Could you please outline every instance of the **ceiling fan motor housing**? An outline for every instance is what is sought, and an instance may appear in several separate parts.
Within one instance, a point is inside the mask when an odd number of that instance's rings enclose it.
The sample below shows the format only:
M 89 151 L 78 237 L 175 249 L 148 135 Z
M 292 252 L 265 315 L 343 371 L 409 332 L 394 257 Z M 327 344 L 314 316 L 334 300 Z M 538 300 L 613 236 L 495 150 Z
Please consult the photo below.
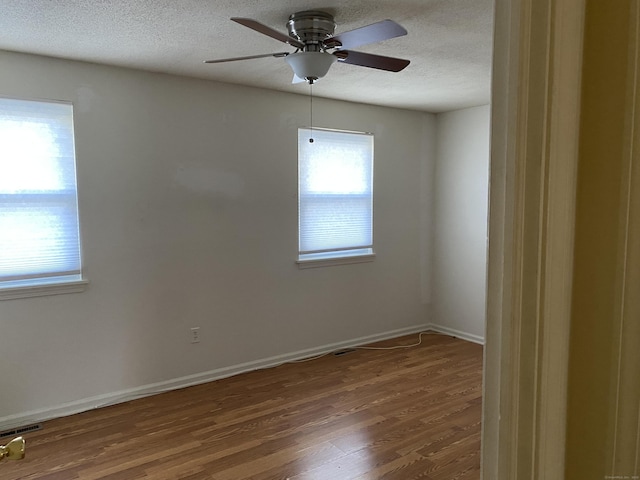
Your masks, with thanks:
M 283 52 L 268 54 L 261 54 L 217 60 L 209 60 L 204 63 L 219 63 L 268 57 L 284 58 L 294 71 L 294 83 L 305 80 L 311 84 L 326 74 L 333 63 L 339 60 L 346 64 L 361 66 L 394 72 L 398 72 L 405 68 L 411 61 L 402 59 L 354 51 L 352 49 L 360 46 L 406 35 L 407 31 L 400 24 L 388 19 L 334 35 L 336 24 L 332 15 L 322 11 L 310 10 L 295 13 L 289 16 L 287 24 L 288 35 L 250 18 L 232 17 L 232 20 L 255 31 L 296 48 L 295 53 Z
M 305 44 L 303 51 L 314 52 L 323 51 L 323 41 L 334 34 L 336 26 L 333 16 L 325 12 L 317 11 L 304 11 L 290 15 L 287 27 L 289 35 L 299 40 Z

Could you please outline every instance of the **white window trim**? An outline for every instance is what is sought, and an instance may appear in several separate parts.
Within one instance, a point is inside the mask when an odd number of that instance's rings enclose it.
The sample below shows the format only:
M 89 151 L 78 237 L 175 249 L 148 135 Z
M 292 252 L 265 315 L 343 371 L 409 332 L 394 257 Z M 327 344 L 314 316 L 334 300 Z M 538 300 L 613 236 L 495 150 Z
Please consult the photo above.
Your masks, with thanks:
M 49 282 L 36 283 L 29 285 L 13 285 L 8 281 L 4 285 L 0 284 L 0 301 L 29 298 L 76 293 L 82 293 L 88 288 L 89 282 L 84 276 L 82 267 L 79 275 L 66 279 L 58 277 Z M 73 106 L 73 102 L 66 100 L 61 100 L 44 98 L 22 97 L 17 97 L 6 95 L 0 95 L 1 98 L 39 102 L 54 103 L 64 104 Z M 81 234 L 79 239 L 80 245 L 81 266 L 85 263 L 82 258 L 82 237 Z M 78 194 L 78 188 L 76 183 L 76 202 Z M 78 229 L 80 226 L 80 220 L 78 211 Z M 75 130 L 74 132 L 74 150 L 75 148 Z M 78 160 L 74 158 L 74 163 Z
M 299 269 L 304 269 L 322 267 L 353 264 L 373 262 L 376 256 L 375 252 L 370 254 L 360 255 L 344 256 L 332 258 L 319 259 L 297 260 L 295 262 L 298 266 Z
M 372 245 L 360 247 L 364 249 L 370 250 L 370 253 L 347 254 L 341 255 L 341 250 L 330 250 L 336 256 L 316 259 L 310 258 L 301 258 L 301 253 L 298 251 L 298 257 L 295 261 L 299 269 L 305 269 L 323 267 L 344 265 L 373 262 L 376 256 Z M 365 135 L 373 137 L 373 133 L 347 130 L 316 127 L 300 127 L 306 129 L 332 132 L 343 133 Z M 372 223 L 375 216 L 375 202 L 372 206 Z M 342 253 L 348 252 L 353 249 L 344 249 Z M 298 236 L 300 233 L 298 223 Z
M 20 299 L 54 295 L 76 293 L 84 292 L 87 288 L 89 283 L 87 279 L 47 284 L 22 286 L 16 287 L 6 287 L 0 288 L 0 301 L 7 300 Z

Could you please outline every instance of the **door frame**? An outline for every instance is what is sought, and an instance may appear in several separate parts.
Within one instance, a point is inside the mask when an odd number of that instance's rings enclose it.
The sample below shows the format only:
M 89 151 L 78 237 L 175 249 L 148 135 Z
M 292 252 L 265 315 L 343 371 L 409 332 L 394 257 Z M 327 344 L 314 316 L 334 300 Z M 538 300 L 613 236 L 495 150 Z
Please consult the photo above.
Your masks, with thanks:
M 564 479 L 569 334 L 570 330 L 576 180 L 577 175 L 581 77 L 585 0 L 496 0 L 492 97 L 489 230 L 482 450 L 482 475 L 485 480 Z

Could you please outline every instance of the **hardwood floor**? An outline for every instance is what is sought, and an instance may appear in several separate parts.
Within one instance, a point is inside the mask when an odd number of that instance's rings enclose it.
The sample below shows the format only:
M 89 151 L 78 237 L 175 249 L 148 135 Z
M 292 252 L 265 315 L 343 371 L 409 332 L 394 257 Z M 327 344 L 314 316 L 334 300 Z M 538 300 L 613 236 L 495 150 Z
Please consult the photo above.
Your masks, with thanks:
M 445 336 L 424 334 L 421 346 L 399 350 L 358 350 L 342 355 L 331 355 L 307 362 L 287 364 L 46 422 L 42 430 L 25 434 L 27 445 L 25 460 L 0 462 L 0 478 L 7 480 L 51 479 L 97 479 L 272 480 L 327 480 L 376 479 L 471 480 L 480 478 L 480 441 L 482 346 Z M 376 344 L 386 346 L 416 343 L 417 334 Z

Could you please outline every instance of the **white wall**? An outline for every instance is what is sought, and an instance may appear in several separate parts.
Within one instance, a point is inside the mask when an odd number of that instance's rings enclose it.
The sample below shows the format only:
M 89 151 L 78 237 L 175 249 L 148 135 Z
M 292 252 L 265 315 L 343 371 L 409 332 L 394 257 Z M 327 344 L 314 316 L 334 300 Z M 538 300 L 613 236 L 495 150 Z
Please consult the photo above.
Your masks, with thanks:
M 124 69 L 4 52 L 0 52 L 0 95 L 65 100 L 74 102 L 80 215 L 85 271 L 91 286 L 83 293 L 0 302 L 0 426 L 13 426 L 165 388 L 200 381 L 338 345 L 416 331 L 429 322 L 432 191 L 434 156 L 435 117 L 425 113 L 314 99 L 315 125 L 375 133 L 375 262 L 363 264 L 299 270 L 294 262 L 297 250 L 297 127 L 308 125 L 308 97 Z M 201 326 L 201 344 L 190 345 L 189 327 Z
M 490 107 L 482 106 L 437 115 L 437 134 L 435 186 L 433 281 L 433 321 L 437 329 L 474 341 L 483 342 L 485 325 L 486 266 L 489 151 Z

